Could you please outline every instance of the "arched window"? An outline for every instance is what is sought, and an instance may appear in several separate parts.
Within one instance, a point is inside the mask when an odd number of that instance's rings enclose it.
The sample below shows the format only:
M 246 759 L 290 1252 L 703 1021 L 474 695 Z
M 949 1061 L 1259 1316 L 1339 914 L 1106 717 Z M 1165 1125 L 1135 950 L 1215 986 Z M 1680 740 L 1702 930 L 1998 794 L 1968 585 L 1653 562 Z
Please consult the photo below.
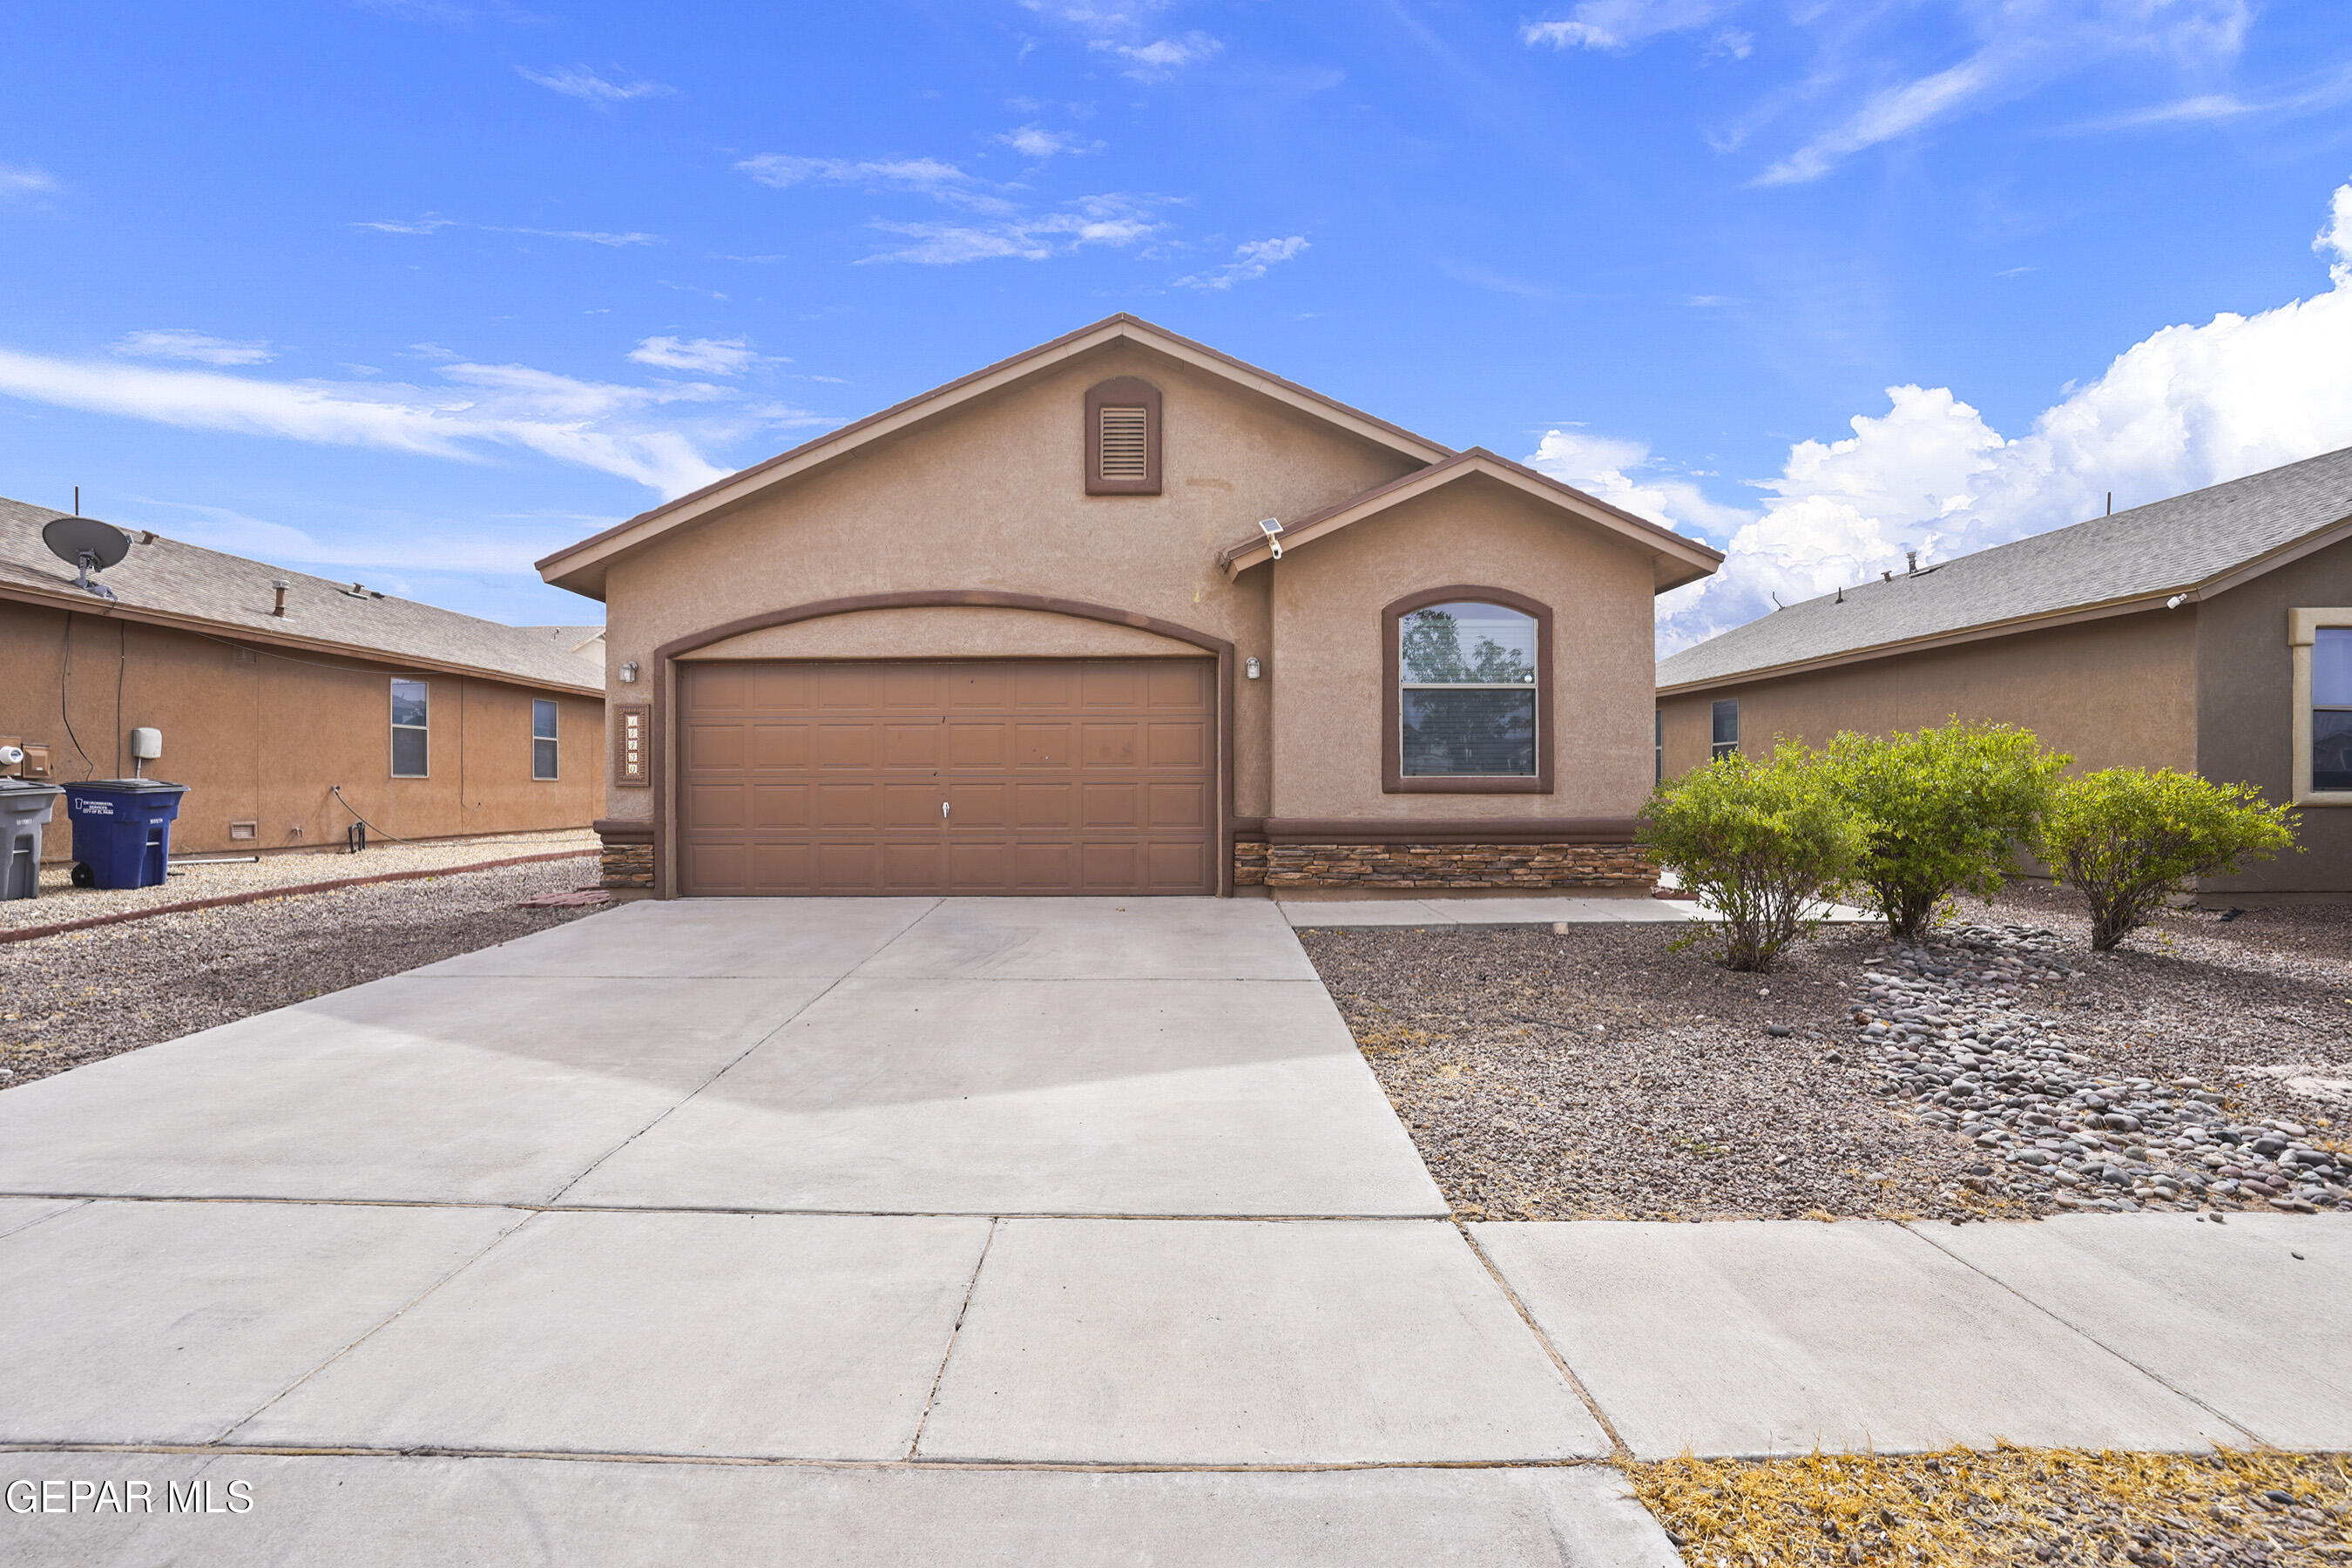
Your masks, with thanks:
M 1383 616 L 1387 682 L 1384 747 L 1384 789 L 1389 793 L 1548 793 L 1551 790 L 1550 612 L 1547 606 L 1506 590 L 1459 586 L 1414 595 L 1390 606 Z
M 1160 394 L 1150 383 L 1136 377 L 1117 377 L 1090 388 L 1086 398 L 1086 493 L 1092 495 L 1159 495 L 1161 491 Z

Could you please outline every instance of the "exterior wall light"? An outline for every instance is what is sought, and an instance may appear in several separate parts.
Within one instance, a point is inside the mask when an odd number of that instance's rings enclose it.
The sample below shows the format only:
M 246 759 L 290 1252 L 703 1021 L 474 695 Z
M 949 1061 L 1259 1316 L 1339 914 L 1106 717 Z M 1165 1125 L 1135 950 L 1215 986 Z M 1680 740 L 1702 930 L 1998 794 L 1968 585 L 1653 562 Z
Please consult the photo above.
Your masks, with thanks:
M 1262 675 L 1261 660 L 1255 657 L 1250 657 L 1245 659 L 1244 669 L 1246 679 L 1254 680 L 1260 679 Z
M 622 662 L 618 671 L 619 679 L 624 683 L 635 683 L 638 678 L 639 666 L 635 660 Z

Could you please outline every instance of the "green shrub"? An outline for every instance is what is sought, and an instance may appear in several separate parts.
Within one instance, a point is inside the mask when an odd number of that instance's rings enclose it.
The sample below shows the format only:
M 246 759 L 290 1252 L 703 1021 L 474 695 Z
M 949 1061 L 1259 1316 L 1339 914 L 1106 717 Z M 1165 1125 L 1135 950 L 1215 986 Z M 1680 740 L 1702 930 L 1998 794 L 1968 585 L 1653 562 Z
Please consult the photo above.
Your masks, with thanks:
M 1761 762 L 1733 753 L 1659 785 L 1645 806 L 1640 839 L 1660 864 L 1676 872 L 1685 886 L 1722 915 L 1727 963 L 1734 970 L 1763 971 L 1804 931 L 1806 908 L 1853 873 L 1867 826 L 1836 789 L 1833 773 L 1819 754 L 1785 742 Z
M 1973 725 L 1955 719 L 1943 727 L 1883 737 L 1843 732 L 1832 741 L 1829 757 L 1842 792 L 1871 825 L 1855 877 L 1896 937 L 1918 940 L 1939 905 L 1957 889 L 1990 897 L 2010 872 L 2012 845 L 2032 838 L 2059 772 L 2072 758 L 2043 752 L 2032 732 L 2004 725 Z
M 2270 860 L 2279 849 L 2296 847 L 2287 807 L 2265 804 L 2252 784 L 2220 784 L 2193 774 L 2119 766 L 2061 783 L 2042 824 L 2040 850 L 2059 880 L 2080 890 L 2089 902 L 2095 950 L 2109 951 L 2195 878 L 2235 873 L 2246 860 Z

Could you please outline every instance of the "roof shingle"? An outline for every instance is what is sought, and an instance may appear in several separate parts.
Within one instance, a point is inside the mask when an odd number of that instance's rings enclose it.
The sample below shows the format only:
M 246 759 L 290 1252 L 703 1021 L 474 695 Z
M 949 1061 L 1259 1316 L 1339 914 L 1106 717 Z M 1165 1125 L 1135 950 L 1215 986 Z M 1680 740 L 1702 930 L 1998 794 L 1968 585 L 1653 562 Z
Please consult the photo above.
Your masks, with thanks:
M 1847 587 L 1838 594 L 1792 605 L 1661 660 L 1656 682 L 1661 689 L 1716 683 L 1791 666 L 2011 622 L 2195 589 L 2352 519 L 2352 447 L 1940 563 L 1917 574 Z
M 334 646 L 394 663 L 420 659 L 536 685 L 601 694 L 603 686 L 590 665 L 546 635 L 369 591 L 356 595 L 341 584 L 159 536 L 128 529 L 134 542 L 128 558 L 99 577 L 123 608 L 253 632 L 271 639 L 293 639 Z M 106 602 L 80 595 L 74 569 L 52 555 L 41 539 L 42 527 L 63 513 L 0 497 L 0 592 L 13 587 L 85 599 L 92 613 L 105 613 Z M 272 616 L 275 582 L 289 584 L 287 616 Z

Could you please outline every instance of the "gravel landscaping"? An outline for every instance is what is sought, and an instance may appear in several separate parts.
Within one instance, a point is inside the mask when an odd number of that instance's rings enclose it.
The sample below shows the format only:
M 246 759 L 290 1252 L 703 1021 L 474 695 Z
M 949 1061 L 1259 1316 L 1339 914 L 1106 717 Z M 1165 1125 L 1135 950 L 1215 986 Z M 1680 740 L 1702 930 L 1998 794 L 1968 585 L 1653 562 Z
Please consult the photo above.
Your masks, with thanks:
M 2043 889 L 1974 903 L 1926 950 L 1895 950 L 1874 926 L 1828 930 L 1760 977 L 1726 971 L 1680 927 L 1594 926 L 1566 931 L 1375 929 L 1301 933 L 1307 948 L 1449 1201 L 1465 1218 L 1979 1217 L 2051 1213 L 2075 1206 L 2327 1209 L 2343 1202 L 2348 1170 L 2337 1066 L 2352 1061 L 2352 912 L 2335 906 L 2254 911 L 2225 923 L 2211 913 L 2170 913 L 2112 955 L 2089 952 L 2086 921 L 2065 895 Z
M 1685 1459 L 1629 1468 L 1633 1492 L 1657 1516 L 1693 1568 L 1803 1568 L 1855 1563 L 1909 1563 L 1929 1568 L 1990 1568 L 1993 1565 L 2130 1563 L 2201 1568 L 2249 1568 L 2352 1562 L 2352 1476 L 2343 1457 L 2228 1452 L 2206 1457 L 2001 1448 L 1984 1453 L 1960 1448 L 1914 1457 L 1820 1455 L 1774 1461 Z
M 0 946 L 0 1090 L 120 1053 L 506 941 L 593 913 L 597 905 L 520 909 L 521 900 L 571 892 L 594 875 L 593 861 L 569 859 L 381 884 L 150 918 Z
M 407 842 L 376 839 L 358 856 L 332 850 L 277 854 L 248 860 L 174 859 L 163 884 L 149 888 L 106 889 L 71 886 L 71 863 L 58 862 L 43 867 L 38 898 L 0 901 L 0 932 L 261 889 L 421 869 L 435 869 L 566 850 L 592 856 L 602 842 L 591 829 L 564 830 Z M 56 848 L 64 827 L 61 810 L 48 829 L 47 846 Z

